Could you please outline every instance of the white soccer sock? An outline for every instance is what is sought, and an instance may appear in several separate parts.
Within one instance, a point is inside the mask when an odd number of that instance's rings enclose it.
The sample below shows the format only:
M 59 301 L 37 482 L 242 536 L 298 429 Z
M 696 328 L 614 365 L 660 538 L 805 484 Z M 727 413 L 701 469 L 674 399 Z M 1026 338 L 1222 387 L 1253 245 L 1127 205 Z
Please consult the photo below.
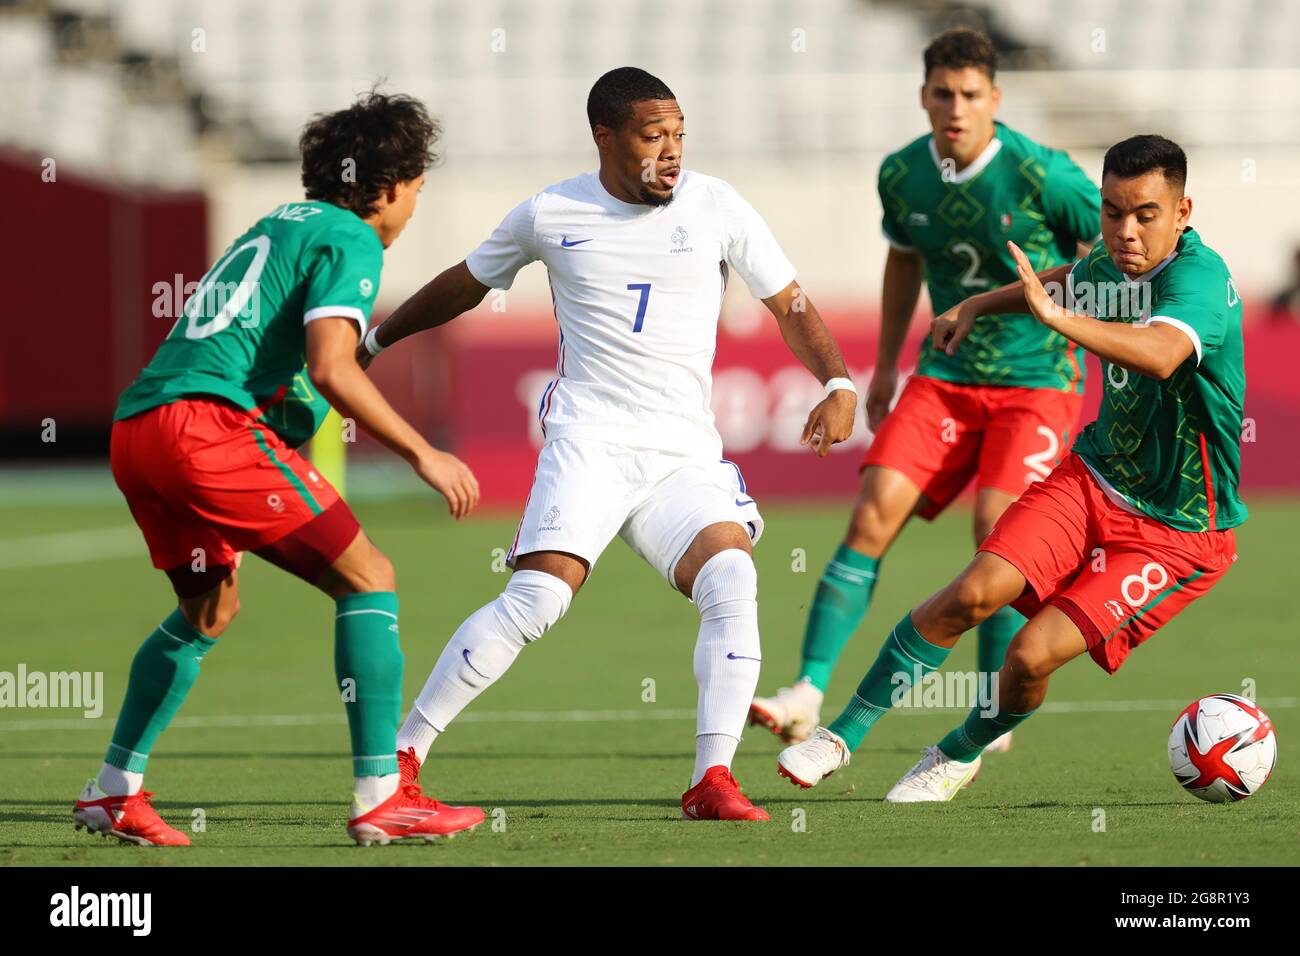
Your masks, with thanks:
M 394 773 L 380 776 L 363 776 L 354 778 L 354 786 L 353 817 L 357 816 L 381 804 L 396 792 L 401 774 Z
M 761 659 L 757 609 L 757 574 L 750 555 L 738 549 L 727 549 L 708 559 L 697 575 L 691 595 L 702 616 L 694 657 L 694 671 L 699 687 L 697 718 L 697 739 L 706 735 L 724 735 L 739 741 L 758 681 Z
M 422 762 L 439 733 L 438 729 L 431 724 L 420 711 L 417 701 L 412 707 L 406 719 L 399 729 L 397 740 L 397 749 L 399 753 L 409 748 L 413 748 L 418 759 Z
M 119 796 L 130 795 L 140 791 L 143 783 L 143 773 L 127 771 L 108 764 L 104 762 L 97 778 L 97 785 L 108 796 Z
M 740 741 L 736 738 L 723 734 L 702 734 L 697 736 L 696 759 L 690 787 L 699 783 L 709 768 L 721 765 L 729 769 Z
M 505 673 L 523 647 L 543 635 L 567 610 L 574 594 L 567 584 L 559 578 L 541 571 L 515 571 L 502 594 L 465 620 L 444 649 L 398 736 L 398 751 L 413 748 L 422 763 L 434 738 L 444 731 L 461 710 Z

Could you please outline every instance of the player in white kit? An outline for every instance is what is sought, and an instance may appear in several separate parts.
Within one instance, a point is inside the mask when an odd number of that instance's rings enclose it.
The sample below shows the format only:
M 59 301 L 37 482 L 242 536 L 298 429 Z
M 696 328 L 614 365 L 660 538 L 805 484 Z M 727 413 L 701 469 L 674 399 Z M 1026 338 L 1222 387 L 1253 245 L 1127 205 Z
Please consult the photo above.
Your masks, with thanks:
M 760 648 L 752 548 L 764 523 L 737 467 L 726 461 L 710 408 L 711 372 L 722 293 L 733 269 L 772 312 L 792 353 L 827 386 L 827 396 L 810 413 L 801 439 L 821 456 L 852 432 L 857 397 L 839 352 L 767 226 L 750 205 L 723 181 L 681 169 L 683 116 L 673 94 L 661 81 L 641 70 L 625 66 L 600 77 L 588 96 L 588 116 L 600 157 L 600 169 L 551 186 L 521 203 L 465 261 L 441 273 L 366 336 L 358 351 L 365 361 L 407 335 L 441 324 L 476 306 L 491 288 L 508 289 L 521 268 L 538 259 L 547 266 L 560 331 L 555 379 L 545 389 L 538 408 L 544 439 L 531 492 L 508 559 L 514 573 L 500 597 L 468 617 L 448 643 L 398 736 L 402 772 L 413 782 L 433 740 L 467 704 L 503 674 L 521 650 L 559 620 L 605 547 L 617 534 L 698 607 L 702 619 L 693 662 L 699 686 L 696 769 L 681 805 L 686 818 L 764 820 L 769 816 L 746 799 L 729 771 L 759 674 Z

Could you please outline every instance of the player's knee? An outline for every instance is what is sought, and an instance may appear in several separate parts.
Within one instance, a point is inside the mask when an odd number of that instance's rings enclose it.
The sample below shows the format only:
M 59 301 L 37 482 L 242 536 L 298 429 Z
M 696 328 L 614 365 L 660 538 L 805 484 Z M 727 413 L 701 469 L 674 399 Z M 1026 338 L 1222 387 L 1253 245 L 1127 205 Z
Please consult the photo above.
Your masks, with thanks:
M 328 569 L 319 583 L 320 587 L 333 597 L 338 598 L 352 593 L 389 592 L 396 590 L 395 569 L 390 559 L 372 544 L 368 553 L 360 560 L 347 562 L 345 567 L 335 566 Z
M 224 602 L 215 609 L 211 615 L 209 624 L 210 630 L 205 631 L 208 636 L 215 637 L 220 636 L 230 625 L 241 609 L 240 599 L 236 596 L 232 601 Z
M 241 608 L 241 604 L 238 593 L 215 601 L 193 602 L 182 601 L 181 610 L 189 623 L 206 636 L 213 638 L 220 637 L 233 621 Z
M 558 577 L 541 571 L 521 570 L 514 573 L 497 602 L 500 610 L 523 645 L 538 639 L 567 612 L 573 597 L 573 592 L 569 585 Z
M 948 609 L 950 615 L 958 619 L 967 629 L 977 625 L 987 618 L 998 609 L 993 591 L 989 584 L 976 574 L 967 573 L 962 575 L 953 587 L 950 605 Z
M 1005 664 L 1013 681 L 1039 681 L 1049 676 L 1055 669 L 1057 665 L 1047 648 L 1040 643 L 1032 640 L 1017 639 L 1013 641 L 1006 651 Z
M 757 572 L 750 554 L 740 549 L 731 548 L 717 552 L 705 562 L 697 574 L 692 589 L 692 599 L 704 616 L 726 605 L 731 605 L 738 602 L 742 605 L 753 605 L 756 613 L 757 585 Z
M 363 571 L 363 576 L 367 585 L 363 590 L 372 591 L 396 591 L 396 585 L 395 569 L 391 560 L 380 550 L 372 547 L 371 554 Z
M 897 532 L 897 522 L 892 521 L 873 498 L 859 501 L 851 517 L 849 529 L 844 542 L 853 550 L 865 554 L 879 556 L 887 549 Z

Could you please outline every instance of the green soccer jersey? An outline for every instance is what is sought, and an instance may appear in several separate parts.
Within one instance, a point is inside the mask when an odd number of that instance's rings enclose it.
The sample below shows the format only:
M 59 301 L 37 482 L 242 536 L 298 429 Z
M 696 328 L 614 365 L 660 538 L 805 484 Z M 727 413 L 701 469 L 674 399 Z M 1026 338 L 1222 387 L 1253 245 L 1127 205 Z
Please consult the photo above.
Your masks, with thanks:
M 1170 257 L 1136 281 L 1123 277 L 1100 243 L 1072 268 L 1068 282 L 1070 307 L 1105 321 L 1167 323 L 1185 332 L 1195 345 L 1192 355 L 1164 382 L 1103 362 L 1104 390 L 1097 420 L 1083 429 L 1073 447 L 1093 472 L 1139 511 L 1174 528 L 1194 532 L 1232 528 L 1245 520 L 1248 512 L 1238 495 L 1245 381 L 1242 334 L 1242 304 L 1225 262 L 1190 229 L 1186 229 Z
M 1039 272 L 1073 260 L 1079 242 L 1092 243 L 1100 233 L 1100 191 L 1066 153 L 1045 147 L 997 122 L 994 141 L 975 161 L 959 172 L 944 168 L 931 135 L 921 137 L 883 161 L 879 181 L 884 233 L 893 245 L 920 253 L 933 310 L 937 316 L 970 296 L 1017 280 L 1016 266 L 1005 245 L 1013 239 L 1024 251 Z M 1083 392 L 1083 351 L 1025 313 L 981 317 L 953 357 L 923 342 L 916 373 L 960 384 L 1045 388 Z
M 122 394 L 114 418 L 120 420 L 186 396 L 209 395 L 224 398 L 246 409 L 264 408 L 263 421 L 294 448 L 313 436 L 330 407 L 313 388 L 306 373 L 306 324 L 319 317 L 353 318 L 364 335 L 380 280 L 384 247 L 374 229 L 352 212 L 325 202 L 300 202 L 281 205 L 236 240 L 209 271 L 186 302 L 182 314 L 146 368 Z

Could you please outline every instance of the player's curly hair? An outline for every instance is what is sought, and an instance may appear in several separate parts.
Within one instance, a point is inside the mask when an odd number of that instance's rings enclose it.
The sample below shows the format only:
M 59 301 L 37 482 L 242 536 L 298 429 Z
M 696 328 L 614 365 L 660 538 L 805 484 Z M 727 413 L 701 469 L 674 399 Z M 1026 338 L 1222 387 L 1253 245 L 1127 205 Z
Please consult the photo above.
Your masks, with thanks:
M 943 32 L 934 37 L 924 52 L 925 79 L 929 78 L 931 71 L 936 68 L 949 68 L 956 69 L 975 67 L 984 70 L 992 83 L 995 77 L 997 66 L 997 51 L 992 41 L 986 34 L 967 27 L 957 27 Z
M 435 149 L 443 131 L 439 122 L 430 116 L 421 101 L 401 94 L 389 95 L 373 90 L 360 96 L 352 106 L 332 113 L 316 115 L 304 128 L 299 143 L 302 159 L 302 181 L 307 199 L 332 203 L 365 218 L 376 212 L 378 199 L 389 186 L 417 178 L 439 159 Z
M 601 76 L 591 88 L 587 103 L 587 114 L 591 128 L 601 125 L 617 130 L 633 116 L 632 103 L 644 100 L 676 100 L 675 95 L 664 82 L 648 72 L 635 67 L 621 67 L 610 71 Z
M 1122 179 L 1130 179 L 1159 170 L 1167 182 L 1180 189 L 1185 187 L 1187 175 L 1187 159 L 1182 147 L 1170 140 L 1157 134 L 1141 134 L 1112 145 L 1106 152 L 1103 163 L 1103 177 L 1112 174 Z

